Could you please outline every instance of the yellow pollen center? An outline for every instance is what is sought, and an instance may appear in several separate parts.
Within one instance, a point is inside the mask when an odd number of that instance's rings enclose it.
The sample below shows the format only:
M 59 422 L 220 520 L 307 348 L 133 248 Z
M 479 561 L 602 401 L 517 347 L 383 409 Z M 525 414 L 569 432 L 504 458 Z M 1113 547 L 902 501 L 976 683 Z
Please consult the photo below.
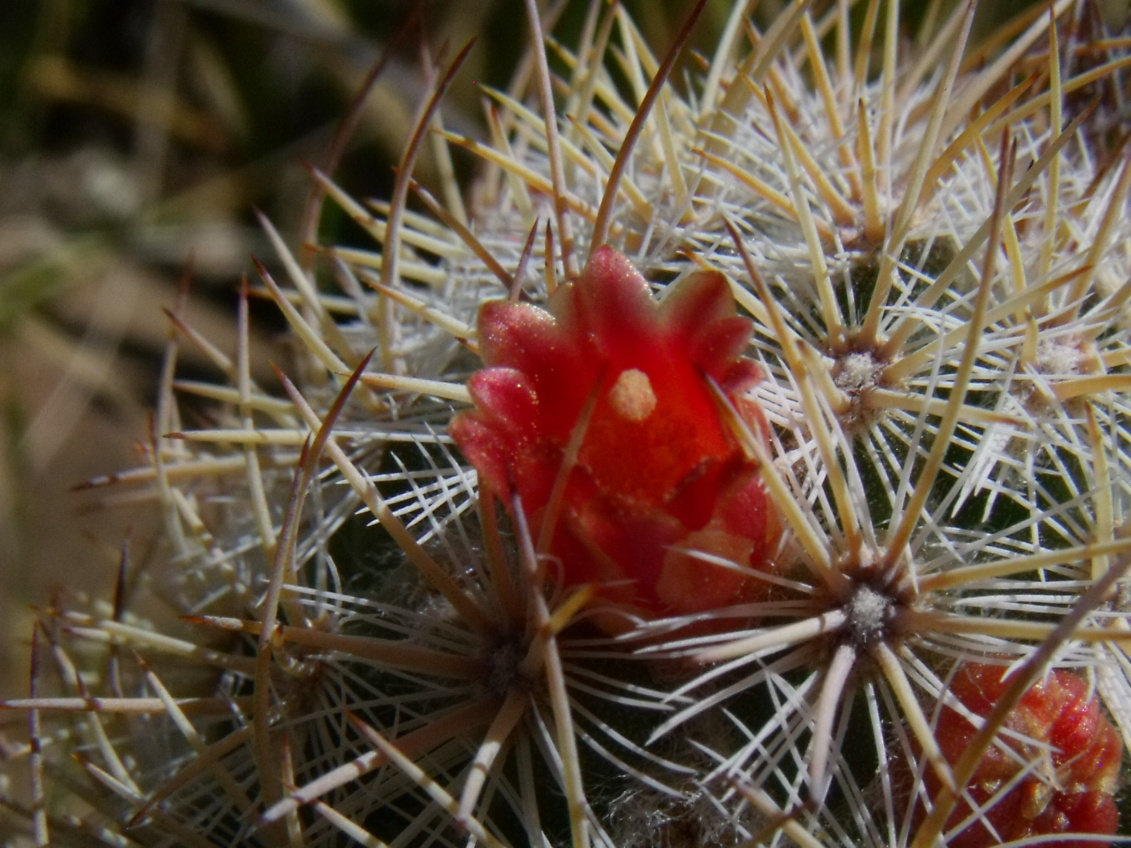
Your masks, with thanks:
M 620 374 L 609 392 L 609 400 L 614 412 L 622 418 L 634 422 L 640 422 L 646 419 L 656 407 L 656 397 L 647 374 L 638 369 L 627 369 Z

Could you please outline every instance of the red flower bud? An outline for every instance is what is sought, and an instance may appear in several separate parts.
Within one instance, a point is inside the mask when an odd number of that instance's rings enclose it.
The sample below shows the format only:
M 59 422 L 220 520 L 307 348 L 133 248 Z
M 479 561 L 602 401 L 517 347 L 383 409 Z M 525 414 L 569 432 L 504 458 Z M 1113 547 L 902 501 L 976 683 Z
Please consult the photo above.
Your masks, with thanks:
M 742 355 L 751 335 L 751 323 L 738 315 L 726 279 L 717 272 L 697 271 L 674 285 L 660 302 L 653 299 L 646 282 L 622 254 L 606 246 L 595 252 L 579 280 L 556 290 L 546 307 L 498 300 L 482 306 L 477 324 L 484 366 L 467 384 L 477 407 L 455 418 L 450 433 L 479 474 L 481 486 L 508 501 L 517 493 L 536 539 L 544 520 L 556 520 L 548 553 L 560 560 L 564 585 L 599 583 L 601 597 L 647 615 L 692 613 L 758 597 L 766 585 L 750 569 L 772 570 L 768 560 L 779 531 L 756 465 L 739 444 L 710 385 L 715 383 L 751 429 L 764 434 L 766 427 L 760 408 L 744 394 L 762 377 L 757 365 Z M 565 474 L 565 488 L 560 514 L 546 515 L 556 480 Z M 580 429 L 582 436 L 575 463 L 566 469 L 568 446 Z M 738 568 L 706 562 L 688 552 L 702 553 L 735 564 Z
M 982 759 L 947 823 L 948 831 L 970 817 L 975 809 L 986 807 L 980 816 L 948 841 L 949 848 L 981 848 L 1028 837 L 1053 834 L 1114 834 L 1118 825 L 1118 812 L 1113 798 L 1122 758 L 1122 742 L 1083 678 L 1069 671 L 1055 670 L 1028 691 L 1005 720 L 1004 729 L 1031 739 L 1030 743 L 1003 732 Z M 970 663 L 959 670 L 951 686 L 952 693 L 974 714 L 985 717 L 1010 684 L 1001 666 Z M 978 729 L 954 708 L 942 708 L 936 733 L 942 753 L 952 765 L 959 759 Z M 1104 844 L 1094 841 L 1065 839 L 1043 843 L 1051 848 L 1083 848 Z M 938 779 L 930 768 L 924 776 L 931 795 L 938 791 Z M 1020 776 L 1027 764 L 1032 766 L 1026 775 Z

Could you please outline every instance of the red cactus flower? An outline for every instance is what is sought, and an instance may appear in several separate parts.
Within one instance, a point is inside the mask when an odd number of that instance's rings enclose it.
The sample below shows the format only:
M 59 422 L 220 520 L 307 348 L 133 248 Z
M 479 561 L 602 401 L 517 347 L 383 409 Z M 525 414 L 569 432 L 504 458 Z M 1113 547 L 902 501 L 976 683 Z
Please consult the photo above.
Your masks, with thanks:
M 718 272 L 691 273 L 655 302 L 644 279 L 621 253 L 605 246 L 595 252 L 578 281 L 558 288 L 545 307 L 499 300 L 482 306 L 478 320 L 480 350 L 486 367 L 471 377 L 468 386 L 477 408 L 455 418 L 449 432 L 478 472 L 482 487 L 508 500 L 517 492 L 535 537 L 544 520 L 556 520 L 548 552 L 560 561 L 564 585 L 600 584 L 602 597 L 647 615 L 696 612 L 757 597 L 764 584 L 745 570 L 709 563 L 684 551 L 701 552 L 741 566 L 768 570 L 767 557 L 779 530 L 756 466 L 736 441 L 709 386 L 713 380 L 753 430 L 765 432 L 761 411 L 744 393 L 762 376 L 756 364 L 741 355 L 751 336 L 751 322 L 738 316 L 726 279 Z M 556 517 L 546 512 L 558 475 L 565 474 L 563 503 Z M 567 448 L 576 433 L 582 438 L 571 468 Z
M 1011 735 L 999 733 L 998 742 L 987 751 L 946 825 L 949 830 L 970 817 L 975 809 L 989 807 L 948 842 L 949 848 L 980 848 L 1029 837 L 1056 834 L 1114 834 L 1118 825 L 1118 812 L 1113 797 L 1122 760 L 1122 742 L 1081 675 L 1057 669 L 1029 690 L 1009 715 L 1004 727 L 1033 741 L 1027 743 Z M 1003 666 L 969 663 L 958 672 L 950 689 L 963 705 L 979 716 L 987 715 L 1009 684 Z M 958 760 L 977 731 L 969 720 L 947 706 L 941 712 L 936 735 L 944 755 L 952 764 Z M 1100 842 L 1068 839 L 1042 843 L 1051 848 L 1094 848 Z M 928 770 L 925 776 L 929 793 L 937 791 L 938 779 Z M 1019 778 L 1022 768 L 1035 762 L 1039 765 Z

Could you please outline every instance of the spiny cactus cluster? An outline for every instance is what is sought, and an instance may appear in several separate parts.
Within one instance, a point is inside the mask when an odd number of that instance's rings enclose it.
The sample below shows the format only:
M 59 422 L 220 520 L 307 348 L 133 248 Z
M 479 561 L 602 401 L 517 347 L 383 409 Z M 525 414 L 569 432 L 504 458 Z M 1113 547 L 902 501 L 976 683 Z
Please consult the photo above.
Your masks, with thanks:
M 1113 843 L 1131 724 L 1126 571 L 1131 561 L 1131 310 L 1127 39 L 1101 38 L 1091 3 L 1060 0 L 977 44 L 969 37 L 976 4 L 931 4 L 918 36 L 909 36 L 900 2 L 791 3 L 762 31 L 737 2 L 711 54 L 683 55 L 699 3 L 670 53 L 654 56 L 625 8 L 593 0 L 578 44 L 556 44 L 530 0 L 531 56 L 510 92 L 488 91 L 489 142 L 446 133 L 441 116 L 445 69 L 419 114 L 390 199 L 359 201 L 319 174 L 326 195 L 374 237 L 370 248 L 317 245 L 304 265 L 268 225 L 286 274 L 261 273 L 249 294 L 269 296 L 289 321 L 292 355 L 277 392 L 252 381 L 247 349 L 221 352 L 177 318 L 146 467 L 114 478 L 161 504 L 167 551 L 145 564 L 126 560 L 111 598 L 49 605 L 36 626 L 30 697 L 5 701 L 2 826 L 9 844 L 135 846 L 902 846 Z M 442 158 L 463 147 L 482 161 L 478 181 L 435 198 L 412 180 L 414 160 L 433 141 Z M 200 345 L 229 380 L 215 386 L 175 380 L 177 345 Z M 190 395 L 212 403 L 207 425 L 185 425 L 177 401 Z

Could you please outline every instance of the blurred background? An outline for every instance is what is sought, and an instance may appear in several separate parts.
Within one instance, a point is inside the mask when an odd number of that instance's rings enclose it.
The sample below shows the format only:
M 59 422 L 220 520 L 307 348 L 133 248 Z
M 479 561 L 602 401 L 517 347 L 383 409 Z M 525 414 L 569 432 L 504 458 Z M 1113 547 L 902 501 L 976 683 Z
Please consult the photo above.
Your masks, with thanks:
M 306 164 L 331 168 L 341 184 L 357 196 L 385 196 L 414 110 L 427 92 L 429 58 L 454 55 L 473 35 L 479 39 L 444 102 L 444 123 L 458 132 L 482 136 L 480 84 L 505 88 L 527 38 L 521 0 L 5 0 L 0 6 L 0 637 L 0 693 L 26 692 L 26 642 L 34 604 L 46 604 L 58 590 L 109 597 L 123 543 L 140 559 L 158 523 L 122 489 L 75 490 L 84 481 L 138 465 L 138 446 L 152 437 L 149 419 L 170 324 L 161 309 L 174 307 L 184 280 L 191 285 L 183 309 L 190 323 L 228 353 L 234 349 L 236 292 L 253 256 L 272 259 L 253 212 L 262 209 L 292 245 L 299 245 L 310 186 Z M 691 5 L 689 0 L 625 0 L 657 51 L 663 53 Z M 340 161 L 330 161 L 331 139 L 381 56 L 388 58 L 373 90 L 364 101 Z M 267 310 L 256 316 L 254 363 L 268 384 L 279 318 Z M 710 0 L 693 42 L 707 48 L 729 14 L 730 0 Z M 979 27 L 985 32 L 1026 5 L 984 2 Z M 556 30 L 567 45 L 579 28 L 587 3 L 573 0 Z M 204 358 L 185 346 L 179 373 L 197 378 L 215 377 Z M 1126 28 L 1127 0 L 1104 0 L 1109 21 Z M 323 237 L 335 240 L 344 224 L 328 212 L 320 222 Z M 759 3 L 758 17 L 769 21 L 783 2 Z M 926 4 L 907 3 L 911 28 Z M 473 175 L 474 162 L 456 160 L 465 181 Z M 436 179 L 425 160 L 417 173 L 425 183 Z

